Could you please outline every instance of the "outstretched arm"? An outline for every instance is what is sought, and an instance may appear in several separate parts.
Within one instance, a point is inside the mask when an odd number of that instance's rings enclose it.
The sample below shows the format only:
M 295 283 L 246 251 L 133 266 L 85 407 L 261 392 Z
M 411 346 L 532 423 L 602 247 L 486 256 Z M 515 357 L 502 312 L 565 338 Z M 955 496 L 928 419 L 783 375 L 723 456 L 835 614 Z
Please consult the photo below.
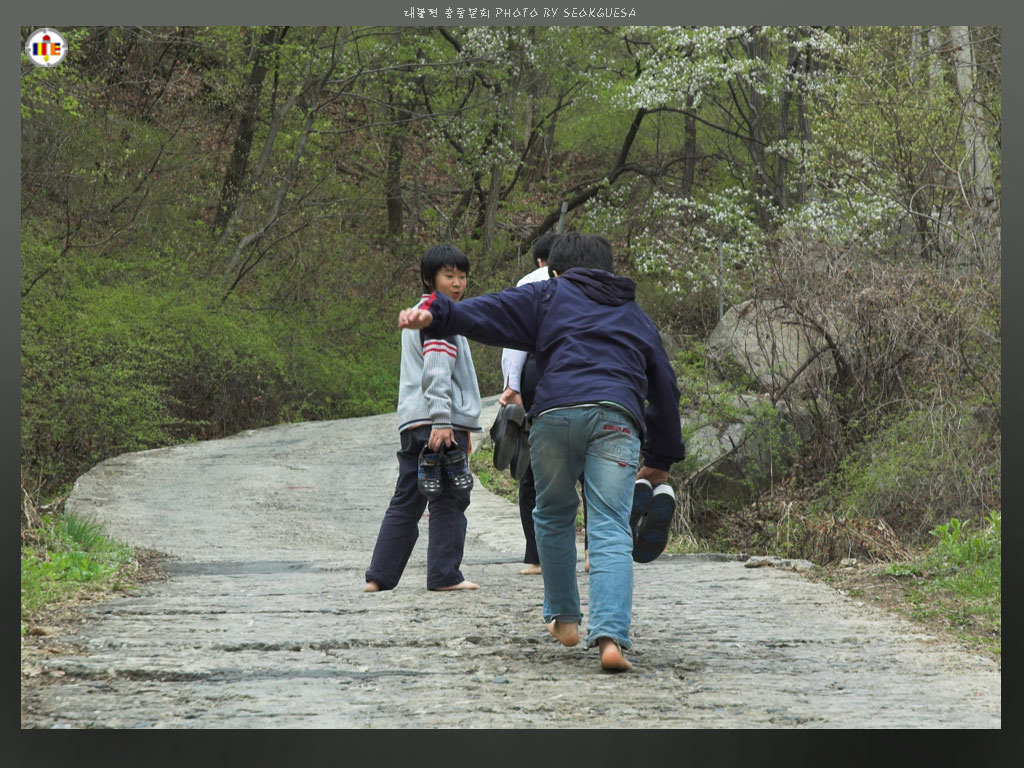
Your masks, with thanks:
M 401 311 L 399 318 L 399 328 L 426 329 L 430 338 L 445 338 L 452 335 L 461 335 L 484 344 L 531 351 L 536 341 L 537 329 L 544 302 L 554 299 L 547 284 L 554 281 L 545 281 L 461 300 L 457 305 L 442 293 L 434 293 L 416 308 Z
M 398 326 L 399 329 L 412 329 L 417 330 L 426 328 L 433 322 L 433 316 L 429 310 L 420 309 L 419 307 L 412 307 L 401 311 L 399 315 Z

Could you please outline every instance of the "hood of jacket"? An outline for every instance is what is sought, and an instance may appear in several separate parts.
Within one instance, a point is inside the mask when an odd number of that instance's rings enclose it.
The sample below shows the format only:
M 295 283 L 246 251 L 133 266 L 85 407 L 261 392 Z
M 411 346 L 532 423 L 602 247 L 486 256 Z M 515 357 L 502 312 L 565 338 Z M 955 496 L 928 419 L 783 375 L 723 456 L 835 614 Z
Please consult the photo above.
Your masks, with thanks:
M 591 299 L 602 304 L 613 306 L 619 306 L 635 299 L 636 283 L 631 279 L 602 270 L 574 267 L 561 274 L 560 278 L 571 282 L 578 287 Z

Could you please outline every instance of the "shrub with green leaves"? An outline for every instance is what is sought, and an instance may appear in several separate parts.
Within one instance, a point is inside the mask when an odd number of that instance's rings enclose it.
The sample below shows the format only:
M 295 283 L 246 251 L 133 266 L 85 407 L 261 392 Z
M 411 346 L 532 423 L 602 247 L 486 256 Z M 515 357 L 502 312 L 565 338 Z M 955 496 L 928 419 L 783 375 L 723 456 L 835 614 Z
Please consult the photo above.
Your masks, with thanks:
M 1001 560 L 1001 514 L 993 510 L 983 521 L 983 526 L 975 526 L 971 520 L 964 520 L 954 517 L 947 523 L 936 526 L 930 532 L 938 541 L 929 559 L 936 566 L 955 571 L 973 568 L 992 568 L 996 574 L 1000 574 Z
M 968 415 L 951 404 L 926 410 L 917 410 L 894 417 L 888 425 L 871 435 L 847 456 L 836 475 L 830 479 L 827 492 L 821 501 L 821 507 L 837 510 L 844 516 L 869 519 L 881 518 L 904 536 L 921 541 L 926 532 L 953 516 L 980 518 L 1000 492 L 1000 456 Z
M 359 337 L 345 336 L 345 328 L 369 312 L 355 301 L 326 317 L 312 318 L 299 313 L 273 315 L 247 312 L 233 305 L 221 305 L 204 289 L 186 283 L 175 288 L 71 283 L 63 301 L 28 301 L 23 304 L 22 370 L 22 464 L 47 479 L 45 492 L 51 493 L 96 463 L 120 453 L 162 446 L 189 439 L 218 437 L 285 421 L 339 418 L 377 413 L 394 408 L 398 371 L 398 332 L 386 324 L 368 327 Z
M 65 599 L 80 590 L 116 583 L 118 571 L 135 562 L 131 548 L 116 543 L 104 536 L 100 525 L 94 521 L 69 515 L 55 517 L 45 516 L 40 526 L 35 532 L 35 541 L 21 550 L 21 609 L 23 620 L 27 613 L 38 610 L 55 601 Z
M 979 523 L 954 517 L 930 530 L 933 545 L 924 555 L 911 561 L 894 563 L 886 568 L 887 575 L 911 579 L 906 586 L 909 602 L 917 618 L 928 619 L 939 618 L 943 624 L 960 632 L 963 639 L 983 645 L 996 653 L 1000 653 L 1001 619 L 1001 512 L 992 511 Z

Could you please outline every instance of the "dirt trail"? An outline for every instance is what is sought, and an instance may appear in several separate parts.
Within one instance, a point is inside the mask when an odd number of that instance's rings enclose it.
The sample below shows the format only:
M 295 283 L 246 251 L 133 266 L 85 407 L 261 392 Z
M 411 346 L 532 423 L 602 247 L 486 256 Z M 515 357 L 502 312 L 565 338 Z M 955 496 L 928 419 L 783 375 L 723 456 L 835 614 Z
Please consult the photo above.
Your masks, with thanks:
M 42 728 L 687 728 L 691 727 L 1000 728 L 1001 720 L 1000 671 L 996 663 L 926 635 L 911 624 L 845 598 L 831 587 L 776 568 L 748 568 L 727 556 L 665 556 L 635 569 L 632 673 L 602 674 L 595 650 L 563 648 L 543 630 L 541 579 L 518 575 L 523 546 L 518 510 L 477 484 L 473 492 L 463 573 L 483 587 L 473 592 L 432 593 L 425 590 L 426 525 L 399 588 L 379 595 L 362 593 L 363 574 L 395 480 L 398 440 L 394 415 L 273 427 L 218 440 L 119 456 L 97 466 L 77 481 L 68 509 L 97 516 L 117 539 L 166 553 L 169 579 L 149 584 L 136 593 L 95 605 L 69 642 L 72 650 L 43 660 L 44 683 L 23 694 L 23 726 Z M 485 400 L 485 424 L 494 418 L 495 398 Z M 580 565 L 581 589 L 586 615 L 586 579 Z

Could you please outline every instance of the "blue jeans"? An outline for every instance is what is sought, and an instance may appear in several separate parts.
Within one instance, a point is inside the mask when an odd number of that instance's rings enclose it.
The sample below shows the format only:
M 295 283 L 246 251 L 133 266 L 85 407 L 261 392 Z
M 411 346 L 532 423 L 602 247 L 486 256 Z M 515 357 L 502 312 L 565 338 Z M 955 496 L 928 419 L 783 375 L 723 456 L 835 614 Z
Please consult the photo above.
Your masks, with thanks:
M 531 461 L 535 478 L 537 499 L 533 517 L 545 591 L 543 609 L 545 623 L 555 619 L 565 623 L 579 622 L 582 618 L 576 572 L 575 520 L 579 500 L 575 487 L 582 472 L 588 505 L 589 559 L 589 621 L 586 644 L 592 648 L 602 636 L 615 640 L 623 649 L 629 649 L 633 578 L 632 539 L 629 521 L 640 446 L 639 431 L 632 417 L 624 411 L 607 406 L 577 406 L 540 413 L 532 422 L 530 437 Z

